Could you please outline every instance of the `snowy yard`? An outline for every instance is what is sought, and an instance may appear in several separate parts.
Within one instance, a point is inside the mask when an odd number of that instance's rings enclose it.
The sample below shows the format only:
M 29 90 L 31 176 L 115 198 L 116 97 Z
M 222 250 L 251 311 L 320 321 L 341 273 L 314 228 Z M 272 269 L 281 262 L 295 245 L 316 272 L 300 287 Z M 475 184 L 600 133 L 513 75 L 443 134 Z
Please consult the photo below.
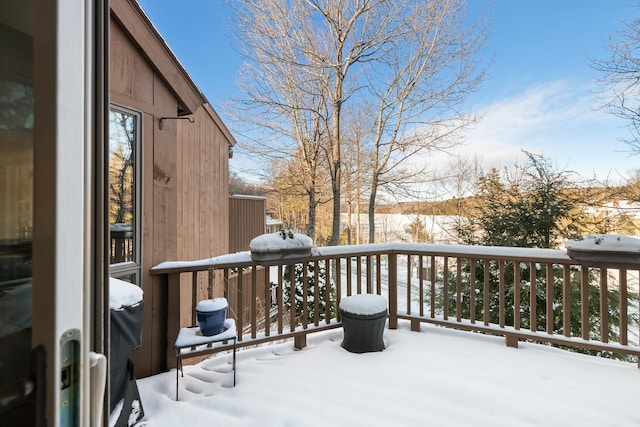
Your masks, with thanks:
M 180 379 L 180 401 L 175 401 L 175 370 L 138 381 L 146 417 L 137 425 L 149 427 L 210 425 L 231 426 L 405 426 L 410 425 L 493 426 L 640 426 L 640 414 L 636 406 L 640 371 L 636 364 L 582 355 L 535 344 L 521 343 L 519 349 L 507 348 L 501 338 L 422 325 L 422 333 L 411 332 L 407 323 L 401 322 L 398 330 L 385 329 L 386 350 L 377 353 L 351 354 L 341 347 L 342 329 L 309 335 L 306 349 L 294 351 L 292 342 L 238 350 L 237 386 L 232 388 L 231 358 L 229 354 L 218 354 L 196 365 L 185 367 L 185 377 Z

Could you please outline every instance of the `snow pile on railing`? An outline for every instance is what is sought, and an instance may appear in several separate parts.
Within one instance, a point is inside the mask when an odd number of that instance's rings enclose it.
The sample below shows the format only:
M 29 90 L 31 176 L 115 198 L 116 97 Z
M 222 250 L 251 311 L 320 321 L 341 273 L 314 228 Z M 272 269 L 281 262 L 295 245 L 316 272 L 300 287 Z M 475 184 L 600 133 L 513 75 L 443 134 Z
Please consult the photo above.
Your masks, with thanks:
M 635 238 L 611 234 L 593 234 L 576 239 L 568 240 L 566 244 L 567 254 L 572 258 L 588 266 L 600 267 L 623 268 L 637 268 L 640 264 L 640 240 Z

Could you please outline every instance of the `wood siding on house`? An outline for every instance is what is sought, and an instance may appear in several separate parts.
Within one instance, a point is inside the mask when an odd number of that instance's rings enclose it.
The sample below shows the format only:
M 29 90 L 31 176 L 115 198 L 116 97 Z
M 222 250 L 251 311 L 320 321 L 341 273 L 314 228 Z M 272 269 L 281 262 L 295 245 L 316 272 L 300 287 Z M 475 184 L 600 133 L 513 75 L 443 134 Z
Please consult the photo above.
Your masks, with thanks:
M 262 234 L 266 233 L 266 197 L 250 196 L 230 195 L 229 212 L 230 227 L 229 232 L 230 236 L 229 241 L 229 249 L 230 253 L 245 251 L 249 251 L 249 243 L 253 238 Z
M 142 377 L 165 371 L 167 366 L 166 350 L 170 339 L 167 333 L 167 313 L 175 307 L 170 304 L 167 279 L 148 274 L 152 266 L 167 260 L 194 260 L 229 253 L 228 152 L 235 141 L 226 127 L 162 40 L 134 0 L 112 0 L 110 28 L 110 100 L 112 104 L 140 112 L 142 117 L 142 248 L 141 283 L 144 293 L 145 312 L 143 322 L 141 346 L 132 354 L 136 367 L 136 377 Z M 184 286 L 189 295 L 179 295 L 181 301 L 191 301 L 191 286 Z M 206 297 L 207 283 L 203 282 L 196 298 Z M 194 122 L 174 118 L 188 113 Z M 163 130 L 159 125 L 160 118 L 171 118 L 163 120 Z
M 184 120 L 178 120 L 178 150 L 177 154 L 178 172 L 178 218 L 177 225 L 178 246 L 177 260 L 198 260 L 229 253 L 229 209 L 228 186 L 229 177 L 228 164 L 229 142 L 222 131 L 212 119 L 212 108 L 207 104 L 197 110 L 193 117 L 194 123 Z M 211 297 L 223 296 L 222 279 L 214 280 L 211 294 L 209 294 L 209 284 L 205 275 L 198 276 L 197 295 L 193 298 L 190 277 L 182 277 L 180 301 L 197 301 Z M 191 325 L 193 307 L 181 307 L 181 318 L 185 325 Z

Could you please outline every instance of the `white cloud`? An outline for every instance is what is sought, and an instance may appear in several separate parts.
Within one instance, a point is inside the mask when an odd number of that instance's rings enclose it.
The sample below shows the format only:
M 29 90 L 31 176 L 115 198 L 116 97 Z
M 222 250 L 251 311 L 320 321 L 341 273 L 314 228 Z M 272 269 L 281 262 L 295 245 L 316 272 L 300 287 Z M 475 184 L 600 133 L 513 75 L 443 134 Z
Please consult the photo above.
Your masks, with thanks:
M 638 159 L 629 158 L 628 149 L 619 139 L 625 135 L 624 122 L 595 108 L 598 104 L 598 96 L 583 84 L 563 80 L 550 82 L 531 87 L 511 97 L 477 107 L 476 112 L 482 118 L 469 131 L 464 145 L 456 148 L 455 153 L 470 157 L 478 156 L 484 168 L 510 166 L 524 159 L 522 150 L 545 156 L 563 170 L 572 170 L 587 178 L 596 177 L 603 179 L 610 175 L 618 175 L 614 171 L 624 174 L 635 168 Z M 429 159 L 431 163 L 444 161 L 444 157 L 437 156 Z

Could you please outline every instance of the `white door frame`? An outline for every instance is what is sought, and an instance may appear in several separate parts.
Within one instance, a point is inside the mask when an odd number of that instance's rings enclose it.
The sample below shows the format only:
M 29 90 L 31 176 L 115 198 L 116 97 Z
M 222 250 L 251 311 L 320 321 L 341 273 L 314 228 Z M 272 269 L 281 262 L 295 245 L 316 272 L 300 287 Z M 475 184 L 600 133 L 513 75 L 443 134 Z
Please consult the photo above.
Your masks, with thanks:
M 100 139 L 104 118 L 104 52 L 100 46 L 100 35 L 104 46 L 104 28 L 99 28 L 105 10 L 103 1 L 35 0 L 34 69 L 34 156 L 33 309 L 32 348 L 43 348 L 46 361 L 43 407 L 37 408 L 48 426 L 71 425 L 65 415 L 70 409 L 67 405 L 74 405 L 77 425 L 90 426 L 90 409 L 89 357 L 91 349 L 103 350 L 106 335 L 104 324 L 104 262 L 99 259 L 102 229 L 101 218 L 100 182 L 95 181 L 96 173 L 103 173 L 95 159 L 103 158 L 100 153 L 104 145 Z M 70 395 L 61 390 L 61 384 L 69 374 L 63 369 L 64 359 L 62 350 L 65 337 L 77 342 L 78 356 L 74 377 L 77 385 L 76 393 Z

